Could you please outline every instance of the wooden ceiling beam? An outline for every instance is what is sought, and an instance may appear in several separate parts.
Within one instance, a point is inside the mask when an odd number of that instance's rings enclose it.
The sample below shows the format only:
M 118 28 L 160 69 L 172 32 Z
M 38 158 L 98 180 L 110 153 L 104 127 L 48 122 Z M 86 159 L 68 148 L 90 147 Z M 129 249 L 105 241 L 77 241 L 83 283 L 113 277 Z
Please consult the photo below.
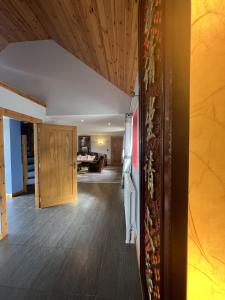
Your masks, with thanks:
M 64 0 L 56 0 L 52 1 L 40 0 L 2 0 L 0 10 L 0 50 L 6 46 L 8 42 L 16 42 L 47 39 L 52 39 L 86 64 L 129 95 L 133 90 L 137 72 L 138 17 L 138 0 L 84 0 L 80 1 Z

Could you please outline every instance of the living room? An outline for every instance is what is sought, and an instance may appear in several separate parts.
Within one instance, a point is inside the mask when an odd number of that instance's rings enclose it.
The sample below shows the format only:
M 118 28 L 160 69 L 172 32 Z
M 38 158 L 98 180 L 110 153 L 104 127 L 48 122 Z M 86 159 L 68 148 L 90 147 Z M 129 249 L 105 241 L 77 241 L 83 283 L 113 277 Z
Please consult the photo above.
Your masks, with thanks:
M 98 181 L 111 180 L 119 182 L 120 178 L 122 164 L 123 142 L 123 132 L 121 132 L 120 135 L 116 134 L 117 135 L 106 134 L 78 135 L 78 144 L 77 161 L 78 181 Z M 108 122 L 107 127 L 111 126 L 111 122 Z

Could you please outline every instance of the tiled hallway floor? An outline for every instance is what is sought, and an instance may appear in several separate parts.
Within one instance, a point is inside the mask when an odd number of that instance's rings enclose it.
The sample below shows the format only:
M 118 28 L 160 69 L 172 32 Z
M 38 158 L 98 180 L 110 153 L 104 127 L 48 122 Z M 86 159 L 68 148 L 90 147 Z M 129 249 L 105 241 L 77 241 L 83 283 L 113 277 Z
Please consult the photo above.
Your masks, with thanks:
M 78 189 L 79 193 L 77 205 L 67 205 L 44 209 L 34 209 L 34 195 L 19 197 L 8 201 L 8 219 L 9 233 L 8 238 L 0 242 L 0 300 L 18 300 L 22 299 L 33 300 L 37 299 L 42 300 L 62 300 L 66 299 L 83 300 L 140 300 L 141 296 L 136 255 L 134 246 L 124 244 L 125 234 L 124 214 L 120 184 L 100 183 L 79 183 Z
M 78 173 L 78 182 L 83 182 L 102 183 L 120 183 L 121 181 L 121 167 L 113 167 L 109 166 L 111 167 L 104 167 L 104 168 L 101 173 L 97 172 L 93 172 Z

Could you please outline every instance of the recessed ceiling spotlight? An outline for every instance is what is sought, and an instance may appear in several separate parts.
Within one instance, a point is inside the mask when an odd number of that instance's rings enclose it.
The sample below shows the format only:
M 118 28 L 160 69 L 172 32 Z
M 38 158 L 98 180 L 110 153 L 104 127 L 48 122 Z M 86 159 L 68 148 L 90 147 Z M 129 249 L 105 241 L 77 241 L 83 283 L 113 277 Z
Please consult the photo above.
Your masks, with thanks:
M 84 119 L 81 119 L 81 122 L 84 122 Z
M 108 126 L 111 126 L 111 122 L 108 122 Z

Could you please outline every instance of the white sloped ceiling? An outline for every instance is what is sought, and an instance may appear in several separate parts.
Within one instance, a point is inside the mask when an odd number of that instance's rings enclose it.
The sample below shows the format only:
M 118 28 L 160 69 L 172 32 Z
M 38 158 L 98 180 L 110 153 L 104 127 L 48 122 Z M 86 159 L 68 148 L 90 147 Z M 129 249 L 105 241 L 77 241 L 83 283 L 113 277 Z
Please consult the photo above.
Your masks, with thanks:
M 57 44 L 53 41 L 35 41 L 10 44 L 4 50 L 0 52 L 0 79 L 11 85 L 43 100 L 47 105 L 47 114 L 52 122 L 61 124 L 63 123 L 76 125 L 83 128 L 82 133 L 111 132 L 122 132 L 124 125 L 124 114 L 129 111 L 130 97 L 120 90 Z

